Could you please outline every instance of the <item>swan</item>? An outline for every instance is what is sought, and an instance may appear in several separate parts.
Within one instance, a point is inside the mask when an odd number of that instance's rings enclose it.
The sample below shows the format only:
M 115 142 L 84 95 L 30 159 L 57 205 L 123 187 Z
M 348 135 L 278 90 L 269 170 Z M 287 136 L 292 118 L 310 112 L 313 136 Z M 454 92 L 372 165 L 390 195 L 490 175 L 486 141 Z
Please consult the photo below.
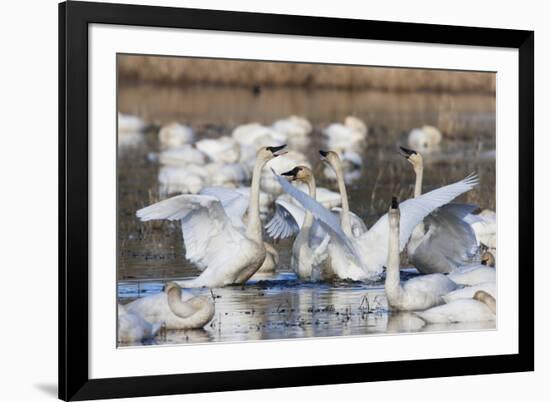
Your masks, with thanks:
M 118 307 L 118 318 L 117 325 L 118 323 L 117 337 L 118 343 L 131 343 L 140 342 L 140 341 L 154 338 L 160 331 L 164 327 L 165 323 L 161 321 L 151 324 L 140 315 L 135 313 L 129 313 L 124 306 L 120 305 Z
M 136 116 L 123 114 L 119 112 L 117 121 L 118 125 L 118 133 L 117 138 L 118 146 L 122 148 L 128 148 L 135 147 L 143 143 L 145 139 L 144 135 L 147 125 L 142 119 Z
M 481 263 L 462 266 L 458 268 L 454 271 L 448 274 L 448 277 L 456 283 L 460 285 L 472 286 L 487 282 L 496 282 L 496 269 L 492 265 L 494 262 L 494 258 L 490 252 L 485 252 L 481 259 Z
M 197 194 L 205 185 L 205 179 L 188 167 L 161 166 L 158 173 L 159 193 L 163 195 L 178 193 L 186 193 Z
M 470 263 L 478 256 L 479 246 L 473 229 L 466 219 L 477 209 L 478 206 L 454 203 L 445 205 L 435 211 L 415 227 L 407 247 L 409 261 L 421 272 L 426 274 L 439 272 L 444 273 L 451 272 L 459 266 Z M 423 167 L 423 158 L 421 154 L 412 150 L 400 146 L 400 153 L 413 166 L 416 178 L 414 192 L 414 196 L 418 198 L 422 193 Z
M 195 143 L 196 148 L 207 156 L 211 161 L 226 164 L 233 164 L 239 162 L 240 158 L 240 145 L 232 138 L 228 136 L 223 136 L 217 139 L 203 139 Z
M 310 134 L 312 130 L 312 126 L 310 122 L 306 119 L 298 116 L 292 115 L 287 118 L 278 120 L 273 123 L 272 126 L 273 129 L 282 133 L 286 134 L 287 139 L 291 139 L 295 137 L 301 137 L 306 136 Z
M 161 149 L 175 148 L 183 146 L 183 145 L 192 143 L 194 140 L 194 132 L 192 128 L 188 126 L 175 122 L 162 126 L 158 134 L 159 143 Z
M 482 290 L 496 298 L 497 292 L 496 282 L 484 282 L 479 284 L 471 286 L 466 286 L 460 289 L 455 290 L 447 294 L 443 297 L 446 303 L 449 303 L 455 300 L 468 298 L 472 298 L 477 291 Z
M 467 299 L 458 299 L 446 304 L 431 308 L 424 311 L 414 313 L 426 322 L 431 324 L 442 323 L 456 323 L 469 322 L 492 321 L 496 321 L 496 299 L 488 293 L 481 289 L 474 294 L 473 298 Z
M 260 183 L 261 171 L 268 161 L 284 153 L 283 146 L 265 147 L 258 150 L 253 174 L 248 207 L 244 197 L 236 198 L 232 209 L 224 208 L 219 198 L 208 195 L 179 195 L 138 210 L 136 214 L 140 220 L 145 221 L 156 219 L 180 220 L 186 252 L 186 258 L 196 265 L 203 272 L 194 280 L 177 282 L 186 287 L 220 287 L 231 284 L 243 284 L 262 266 L 266 256 L 266 251 L 262 237 L 262 228 L 260 214 Z M 242 216 L 248 208 L 248 221 L 246 227 L 242 222 Z
M 341 149 L 345 151 L 355 151 L 362 150 L 366 144 L 368 129 L 364 122 L 353 116 L 347 116 L 343 124 L 339 123 L 333 123 L 323 130 L 323 133 L 325 137 L 326 146 L 331 149 Z
M 142 132 L 146 130 L 147 126 L 144 120 L 137 116 L 126 114 L 118 112 L 118 134 L 122 133 L 135 132 Z
M 312 227 L 314 222 L 313 214 L 307 209 L 298 234 L 293 243 L 290 266 L 299 278 L 316 280 L 320 278 L 323 272 L 323 264 L 327 257 L 327 248 L 330 237 L 324 230 L 316 230 Z M 297 180 L 307 184 L 308 188 L 309 196 L 315 199 L 316 195 L 316 185 L 313 173 L 307 166 L 298 166 L 287 172 L 282 173 L 283 176 L 289 177 L 291 181 Z
M 426 153 L 430 153 L 438 150 L 442 137 L 441 133 L 436 127 L 425 125 L 420 128 L 415 128 L 410 131 L 408 135 L 408 144 L 410 148 L 420 150 Z
M 125 306 L 128 313 L 136 314 L 141 316 L 146 320 L 150 322 L 164 322 L 166 328 L 171 330 L 194 329 L 202 328 L 212 320 L 215 312 L 214 302 L 209 298 L 201 296 L 194 296 L 188 292 L 183 292 L 180 286 L 174 282 L 170 282 L 165 285 L 164 292 L 134 300 Z
M 439 273 L 426 275 L 414 278 L 409 280 L 402 285 L 400 281 L 400 271 L 399 266 L 400 258 L 399 254 L 400 250 L 400 224 L 401 216 L 399 207 L 396 199 L 394 196 L 389 212 L 389 235 L 387 265 L 386 269 L 385 290 L 389 306 L 393 309 L 404 311 L 424 310 L 437 305 L 444 303 L 443 296 L 457 288 L 456 284 L 444 275 Z
M 496 214 L 493 210 L 485 209 L 473 218 L 471 225 L 479 242 L 486 246 L 493 254 L 496 250 L 497 242 L 496 233 L 497 225 Z
M 387 258 L 387 253 L 389 229 L 387 221 L 388 213 L 383 216 L 368 230 L 357 238 L 344 234 L 339 221 L 334 215 L 315 200 L 286 182 L 283 178 L 273 173 L 285 191 L 298 201 L 306 209 L 311 211 L 314 216 L 331 236 L 331 268 L 336 276 L 342 279 L 362 280 L 375 278 L 380 276 Z M 451 201 L 461 194 L 473 188 L 477 183 L 477 177 L 469 176 L 463 180 L 437 189 L 415 198 L 404 201 L 401 205 L 401 213 L 400 250 L 404 248 L 415 226 L 434 210 Z
M 186 166 L 190 164 L 197 165 L 205 165 L 207 161 L 207 158 L 205 154 L 191 145 L 186 144 L 176 148 L 172 148 L 161 152 L 159 156 L 159 161 L 162 165 L 173 166 Z

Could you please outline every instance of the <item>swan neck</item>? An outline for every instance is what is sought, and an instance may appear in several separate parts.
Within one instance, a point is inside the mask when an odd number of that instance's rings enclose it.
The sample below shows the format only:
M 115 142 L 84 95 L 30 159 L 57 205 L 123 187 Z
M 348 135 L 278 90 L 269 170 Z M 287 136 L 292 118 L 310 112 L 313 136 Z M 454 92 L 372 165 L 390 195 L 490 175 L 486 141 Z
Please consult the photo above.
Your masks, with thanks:
M 415 166 L 414 171 L 415 169 L 416 179 L 415 183 L 414 196 L 415 198 L 421 195 L 422 193 L 423 172 L 423 167 L 421 163 L 419 166 Z
M 259 243 L 262 243 L 262 229 L 260 215 L 260 181 L 263 168 L 267 162 L 267 161 L 257 158 L 253 171 L 248 210 L 248 221 L 246 233 L 247 237 Z
M 387 265 L 386 272 L 385 291 L 390 305 L 394 305 L 398 303 L 400 298 L 402 288 L 400 282 L 400 272 L 399 265 L 400 261 L 399 256 L 399 222 L 396 226 L 390 222 Z
M 308 179 L 307 183 L 309 192 L 309 196 L 314 199 L 316 199 L 316 183 L 314 178 L 312 174 Z M 308 229 L 312 227 L 313 221 L 313 215 L 310 210 L 306 208 L 306 214 L 304 220 L 303 227 Z
M 194 313 L 194 309 L 189 306 L 188 303 L 181 301 L 181 289 L 173 289 L 168 292 L 167 297 L 168 304 L 171 311 L 177 316 L 181 318 L 187 318 Z
M 351 236 L 352 232 L 351 229 L 350 212 L 347 194 L 341 162 L 339 160 L 331 164 L 336 174 L 338 186 L 342 201 L 341 220 L 341 225 L 342 229 L 346 235 Z

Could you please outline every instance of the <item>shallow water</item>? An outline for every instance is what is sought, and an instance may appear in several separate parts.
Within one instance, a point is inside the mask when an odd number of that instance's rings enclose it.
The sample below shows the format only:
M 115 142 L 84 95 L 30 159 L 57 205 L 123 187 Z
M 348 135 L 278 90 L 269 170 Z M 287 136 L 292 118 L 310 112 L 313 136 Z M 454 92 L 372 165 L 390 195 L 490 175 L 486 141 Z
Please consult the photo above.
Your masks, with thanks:
M 230 134 L 235 125 L 253 121 L 269 124 L 275 120 L 293 114 L 304 115 L 313 123 L 312 143 L 306 152 L 317 176 L 317 184 L 337 191 L 335 183 L 325 178 L 316 151 L 323 148 L 321 128 L 352 113 L 365 120 L 369 127 L 368 146 L 364 154 L 360 178 L 348 187 L 351 210 L 361 216 L 369 226 L 386 211 L 392 194 L 404 200 L 412 195 L 414 180 L 412 168 L 396 151 L 396 144 L 406 144 L 404 135 L 412 128 L 426 124 L 437 125 L 447 131 L 440 152 L 425 157 L 424 191 L 461 179 L 474 171 L 480 176 L 480 186 L 458 199 L 463 202 L 475 203 L 481 207 L 495 209 L 495 158 L 484 154 L 495 148 L 495 105 L 493 96 L 450 95 L 427 93 L 395 94 L 367 91 L 268 89 L 256 95 L 245 89 L 210 87 L 193 88 L 133 86 L 119 88 L 119 108 L 121 112 L 137 114 L 150 122 L 163 123 L 178 120 L 194 127 L 198 139 Z M 214 290 L 216 305 L 215 319 L 202 331 L 169 331 L 166 338 L 154 342 L 169 343 L 271 339 L 370 334 L 393 332 L 475 329 L 487 328 L 486 324 L 418 327 L 410 315 L 388 315 L 382 284 L 339 283 L 333 284 L 315 284 L 296 281 L 289 272 L 291 239 L 274 244 L 280 254 L 279 274 L 267 281 Z M 135 217 L 134 211 L 159 199 L 157 181 L 158 165 L 149 155 L 157 151 L 156 128 L 146 132 L 145 141 L 136 146 L 119 148 L 118 169 L 118 262 L 119 300 L 124 303 L 136 297 L 161 291 L 164 280 L 197 276 L 199 271 L 184 259 L 185 252 L 178 223 L 164 222 L 141 224 Z

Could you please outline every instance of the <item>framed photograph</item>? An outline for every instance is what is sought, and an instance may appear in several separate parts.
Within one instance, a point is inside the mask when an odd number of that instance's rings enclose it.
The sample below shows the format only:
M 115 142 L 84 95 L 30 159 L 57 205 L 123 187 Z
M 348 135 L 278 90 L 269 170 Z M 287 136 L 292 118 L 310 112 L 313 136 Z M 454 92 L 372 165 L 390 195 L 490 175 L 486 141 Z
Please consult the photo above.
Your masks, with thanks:
M 534 255 L 533 246 L 534 32 L 526 31 L 70 1 L 59 5 L 59 177 L 60 181 L 59 320 L 59 397 L 65 401 L 527 371 L 534 370 Z

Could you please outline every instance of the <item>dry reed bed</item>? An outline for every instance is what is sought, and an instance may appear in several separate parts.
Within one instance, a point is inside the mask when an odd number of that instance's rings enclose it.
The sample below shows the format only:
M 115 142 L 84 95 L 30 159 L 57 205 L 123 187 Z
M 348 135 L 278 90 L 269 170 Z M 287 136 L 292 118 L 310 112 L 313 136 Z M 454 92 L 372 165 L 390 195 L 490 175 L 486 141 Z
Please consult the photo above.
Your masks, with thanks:
M 119 79 L 121 83 L 135 82 L 194 84 L 202 83 L 207 84 L 246 86 L 294 86 L 303 87 L 355 89 L 371 89 L 406 92 L 411 91 L 428 91 L 494 94 L 496 86 L 495 74 L 491 73 L 395 68 L 332 65 L 272 62 L 256 62 L 232 60 L 126 55 L 121 55 L 118 59 Z

